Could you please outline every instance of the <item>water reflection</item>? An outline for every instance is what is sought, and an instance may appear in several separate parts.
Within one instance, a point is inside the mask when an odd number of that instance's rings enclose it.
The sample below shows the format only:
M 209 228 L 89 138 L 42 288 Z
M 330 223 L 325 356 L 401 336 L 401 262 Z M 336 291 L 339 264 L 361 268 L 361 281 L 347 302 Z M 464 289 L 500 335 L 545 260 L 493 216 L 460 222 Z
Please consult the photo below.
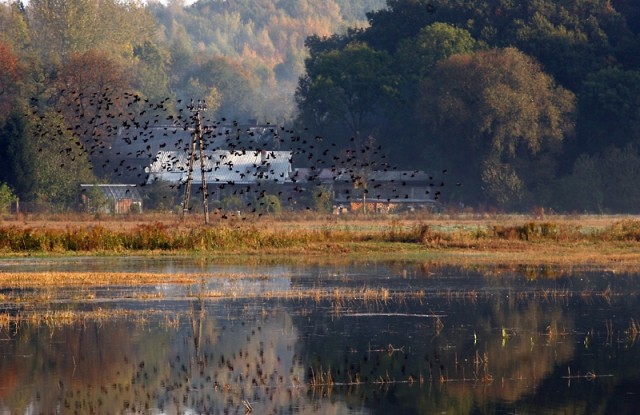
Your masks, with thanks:
M 133 300 L 48 303 L 29 307 L 6 303 L 1 308 L 15 313 L 57 308 L 98 309 L 115 313 L 113 319 L 89 319 L 59 324 L 45 320 L 0 322 L 0 413 L 241 413 L 324 414 L 510 413 L 519 412 L 628 413 L 639 406 L 640 374 L 636 324 L 640 314 L 637 276 L 578 273 L 539 279 L 510 270 L 488 276 L 476 271 L 426 268 L 410 264 L 377 265 L 370 267 L 357 266 L 290 268 L 276 272 L 264 268 L 265 279 L 250 278 L 225 287 L 218 279 L 187 288 L 162 287 L 179 290 L 170 297 L 156 301 Z M 213 290 L 252 291 L 255 295 L 213 297 L 205 295 Z M 274 295 L 275 288 L 302 293 L 322 289 L 323 295 Z M 151 311 L 142 318 L 114 312 L 124 309 Z M 374 287 L 388 294 L 367 296 L 363 286 Z

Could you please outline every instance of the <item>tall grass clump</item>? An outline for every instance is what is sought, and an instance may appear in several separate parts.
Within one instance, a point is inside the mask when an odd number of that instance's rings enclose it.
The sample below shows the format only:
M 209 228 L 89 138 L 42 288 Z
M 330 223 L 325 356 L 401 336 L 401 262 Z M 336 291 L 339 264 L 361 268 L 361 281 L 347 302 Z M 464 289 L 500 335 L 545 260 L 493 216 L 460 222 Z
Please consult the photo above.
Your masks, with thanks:
M 172 232 L 168 226 L 168 225 L 161 223 L 157 223 L 153 224 L 145 224 L 139 225 L 131 232 L 123 236 L 125 249 L 134 250 L 169 250 L 173 249 L 173 243 L 174 239 L 171 234 Z
M 548 222 L 529 222 L 521 225 L 511 225 L 507 226 L 501 225 L 493 225 L 490 229 L 489 236 L 493 236 L 499 239 L 514 240 L 521 240 L 526 241 L 542 239 L 550 239 L 557 240 L 564 236 L 568 236 L 566 230 L 562 228 L 559 224 Z
M 607 228 L 603 229 L 600 236 L 604 239 L 619 241 L 640 241 L 640 220 L 628 219 L 620 221 L 614 223 Z
M 0 228 L 0 249 L 12 251 L 53 251 L 59 248 L 63 249 L 64 245 L 61 235 L 57 232 L 53 230 L 28 228 L 21 228 L 13 227 Z
M 64 233 L 61 243 L 66 251 L 80 252 L 85 251 L 122 251 L 125 247 L 125 243 L 123 237 L 118 233 L 108 229 L 103 226 L 98 225 L 85 228 L 67 228 Z

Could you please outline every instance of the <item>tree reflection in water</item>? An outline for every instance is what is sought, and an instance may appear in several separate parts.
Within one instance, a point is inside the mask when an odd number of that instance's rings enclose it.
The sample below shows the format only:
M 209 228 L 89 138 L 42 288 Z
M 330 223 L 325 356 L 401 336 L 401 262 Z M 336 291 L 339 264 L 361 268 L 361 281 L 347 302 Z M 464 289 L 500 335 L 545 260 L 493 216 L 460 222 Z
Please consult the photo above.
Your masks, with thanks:
M 17 324 L 4 325 L 0 332 L 0 413 L 282 413 L 287 414 L 430 413 L 435 410 L 461 413 L 554 412 L 628 412 L 639 404 L 640 370 L 635 363 L 640 355 L 632 325 L 640 315 L 637 278 L 619 276 L 612 294 L 602 296 L 601 283 L 580 277 L 574 281 L 554 280 L 551 285 L 566 287 L 561 290 L 512 282 L 496 277 L 483 282 L 485 289 L 470 289 L 461 282 L 458 290 L 442 290 L 443 281 L 404 274 L 413 289 L 422 290 L 420 295 L 404 295 L 398 288 L 383 298 L 297 296 L 233 298 L 213 298 L 202 295 L 157 302 L 134 301 L 113 303 L 113 308 L 151 309 L 160 303 L 160 311 L 143 319 L 119 316 L 98 321 L 88 320 L 57 324 L 24 320 Z M 354 282 L 344 277 L 326 284 L 340 290 Z M 311 287 L 315 282 L 294 282 Z

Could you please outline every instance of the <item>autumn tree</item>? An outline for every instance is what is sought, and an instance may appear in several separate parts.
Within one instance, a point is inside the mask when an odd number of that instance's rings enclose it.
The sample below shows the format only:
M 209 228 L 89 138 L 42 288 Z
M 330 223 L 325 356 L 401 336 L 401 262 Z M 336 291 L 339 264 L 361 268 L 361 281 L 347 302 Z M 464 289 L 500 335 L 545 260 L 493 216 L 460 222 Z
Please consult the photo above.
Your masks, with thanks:
M 450 168 L 461 182 L 466 183 L 464 197 L 494 203 L 504 207 L 518 207 L 537 186 L 546 186 L 545 178 L 519 168 L 520 161 L 537 157 L 558 149 L 563 141 L 573 130 L 574 96 L 568 91 L 555 85 L 552 78 L 545 74 L 534 60 L 513 48 L 477 52 L 471 55 L 455 55 L 440 62 L 429 79 L 422 85 L 421 96 L 416 109 L 428 132 L 429 139 L 425 144 L 425 156 L 435 164 Z M 553 169 L 547 173 L 547 181 L 554 175 Z
M 416 132 L 420 130 L 420 123 L 416 118 L 416 114 L 413 108 L 421 90 L 417 86 L 432 73 L 437 63 L 441 60 L 455 54 L 469 54 L 483 47 L 483 43 L 475 40 L 468 31 L 445 23 L 436 22 L 422 28 L 416 36 L 405 38 L 401 40 L 394 55 L 394 66 L 399 75 L 399 84 L 400 96 L 396 105 L 392 106 L 386 123 L 382 125 L 383 133 L 380 141 L 390 150 L 389 154 L 395 162 L 414 168 L 431 169 L 429 165 L 422 167 L 418 162 L 418 158 L 413 156 L 421 153 L 421 143 L 415 139 Z M 386 136 L 394 138 L 385 140 Z
M 58 108 L 64 116 L 66 123 L 78 137 L 82 139 L 90 153 L 94 154 L 92 150 L 98 147 L 108 145 L 113 138 L 123 117 L 133 110 L 128 105 L 132 100 L 125 100 L 125 95 L 130 89 L 130 78 L 127 73 L 126 66 L 117 58 L 106 52 L 91 50 L 83 53 L 72 54 L 69 60 L 61 67 L 55 84 L 55 88 L 52 92 L 53 98 L 58 100 Z
M 15 49 L 20 50 L 27 49 L 30 43 L 30 37 L 31 37 L 26 19 L 26 11 L 23 4 L 20 2 L 15 2 L 8 4 L 0 4 L 0 41 L 11 44 Z
M 95 49 L 106 49 L 123 56 L 132 56 L 134 46 L 142 44 L 152 37 L 155 25 L 154 20 L 143 5 L 137 2 L 122 2 L 114 0 L 30 0 L 28 10 L 33 38 L 46 62 L 61 63 L 75 53 L 81 53 Z
M 14 54 L 13 49 L 9 44 L 0 41 L 0 121 L 4 118 L 4 114 L 9 113 L 11 107 L 16 98 L 19 91 L 19 83 L 21 79 L 21 72 L 19 66 L 18 57 Z

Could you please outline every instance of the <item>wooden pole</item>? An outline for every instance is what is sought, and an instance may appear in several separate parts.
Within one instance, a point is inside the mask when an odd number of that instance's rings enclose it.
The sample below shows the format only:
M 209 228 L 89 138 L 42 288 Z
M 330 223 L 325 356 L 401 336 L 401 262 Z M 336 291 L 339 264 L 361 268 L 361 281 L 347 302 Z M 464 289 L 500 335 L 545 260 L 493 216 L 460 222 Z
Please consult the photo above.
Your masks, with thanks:
M 182 221 L 184 219 L 189 210 L 191 191 L 196 150 L 198 147 L 200 161 L 203 198 L 203 204 L 205 224 L 209 224 L 208 199 L 208 194 L 205 173 L 205 165 L 204 142 L 202 131 L 200 113 L 202 111 L 206 111 L 207 108 L 204 100 L 199 100 L 195 105 L 192 99 L 191 105 L 187 107 L 194 113 L 195 125 L 194 133 L 192 137 L 191 150 L 189 160 L 188 174 L 183 205 Z
M 206 179 L 205 165 L 204 142 L 201 125 L 200 113 L 196 111 L 196 135 L 198 136 L 199 146 L 199 151 L 201 170 L 201 176 L 203 199 L 203 205 L 205 224 L 209 224 L 208 197 L 208 193 Z
M 183 205 L 182 220 L 184 221 L 185 217 L 189 210 L 190 199 L 191 191 L 191 184 L 192 184 L 194 164 L 196 148 L 196 138 L 195 133 L 192 138 L 191 153 L 190 151 L 188 170 L 188 175 L 186 185 L 184 200 Z

